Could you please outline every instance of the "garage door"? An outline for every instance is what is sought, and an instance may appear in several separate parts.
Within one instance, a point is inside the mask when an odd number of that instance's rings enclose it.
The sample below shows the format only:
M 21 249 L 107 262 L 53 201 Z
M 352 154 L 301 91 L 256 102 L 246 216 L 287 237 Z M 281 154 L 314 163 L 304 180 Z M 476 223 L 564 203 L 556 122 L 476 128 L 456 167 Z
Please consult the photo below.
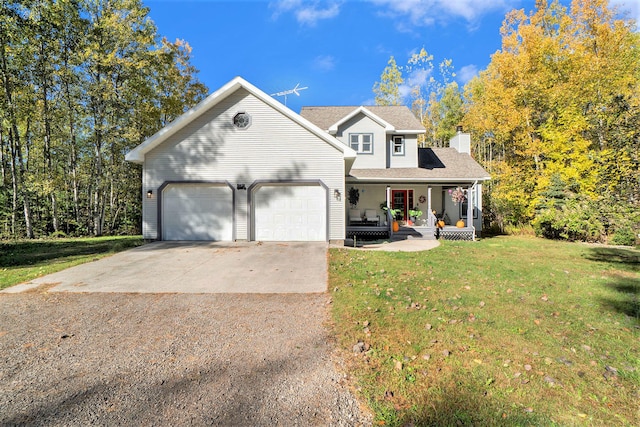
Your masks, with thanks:
M 232 190 L 227 186 L 208 184 L 170 184 L 163 189 L 162 216 L 163 240 L 202 240 L 231 241 L 233 237 L 233 207 Z
M 273 186 L 262 186 L 254 192 L 253 201 L 254 223 L 254 239 L 265 241 L 326 241 L 327 237 L 326 226 L 327 221 L 326 204 L 326 191 L 324 187 L 317 185 L 275 185 Z

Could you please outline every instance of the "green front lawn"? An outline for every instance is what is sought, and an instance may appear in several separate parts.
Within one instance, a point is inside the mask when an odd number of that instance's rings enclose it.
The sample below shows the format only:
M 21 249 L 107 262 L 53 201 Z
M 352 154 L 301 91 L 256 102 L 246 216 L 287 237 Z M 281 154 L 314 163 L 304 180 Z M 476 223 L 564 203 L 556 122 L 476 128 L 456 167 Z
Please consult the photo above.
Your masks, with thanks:
M 373 409 L 377 425 L 640 425 L 640 250 L 617 248 L 516 237 L 497 237 L 474 242 L 446 242 L 431 251 L 412 253 L 390 253 L 332 249 L 330 253 L 330 290 L 333 300 L 333 327 L 357 391 Z
M 38 277 L 65 269 L 69 267 L 98 259 L 126 249 L 142 245 L 144 243 L 141 236 L 123 236 L 118 237 L 80 238 L 72 238 L 44 240 L 22 240 L 0 241 L 0 289 L 31 280 Z

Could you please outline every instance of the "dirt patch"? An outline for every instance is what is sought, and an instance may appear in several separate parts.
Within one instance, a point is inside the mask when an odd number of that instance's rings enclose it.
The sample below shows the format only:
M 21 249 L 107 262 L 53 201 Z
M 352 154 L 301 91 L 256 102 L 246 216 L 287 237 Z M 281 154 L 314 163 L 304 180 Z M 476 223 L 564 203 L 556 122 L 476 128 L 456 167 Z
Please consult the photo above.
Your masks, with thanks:
M 119 424 L 168 425 L 369 425 L 371 420 L 362 414 L 356 401 L 344 384 L 343 375 L 336 371 L 329 337 L 325 328 L 327 296 L 322 294 L 263 295 L 257 294 L 90 294 L 50 293 L 40 287 L 38 292 L 0 295 L 0 424 L 58 425 Z

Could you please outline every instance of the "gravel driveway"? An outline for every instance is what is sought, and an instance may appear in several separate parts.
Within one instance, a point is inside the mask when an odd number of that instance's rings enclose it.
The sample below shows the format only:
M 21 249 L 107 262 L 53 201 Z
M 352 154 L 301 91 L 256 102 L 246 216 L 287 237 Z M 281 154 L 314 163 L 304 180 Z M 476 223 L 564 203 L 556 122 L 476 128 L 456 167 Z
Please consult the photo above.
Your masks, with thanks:
M 0 295 L 0 424 L 59 425 L 287 425 L 370 425 L 370 419 L 361 414 L 356 401 L 344 384 L 344 377 L 336 369 L 329 336 L 323 324 L 326 320 L 328 296 L 324 294 L 184 294 L 50 293 L 41 287 L 26 293 Z

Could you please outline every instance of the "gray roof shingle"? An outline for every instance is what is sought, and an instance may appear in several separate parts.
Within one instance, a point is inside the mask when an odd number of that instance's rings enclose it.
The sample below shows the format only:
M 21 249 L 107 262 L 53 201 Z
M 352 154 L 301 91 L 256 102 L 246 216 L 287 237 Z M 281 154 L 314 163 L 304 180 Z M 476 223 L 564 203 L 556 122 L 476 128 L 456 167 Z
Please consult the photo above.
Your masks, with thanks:
M 350 176 L 357 179 L 366 180 L 400 180 L 435 181 L 450 180 L 454 182 L 465 181 L 486 180 L 490 179 L 490 175 L 468 154 L 459 152 L 454 148 L 419 148 L 419 168 L 358 169 L 351 169 Z
M 392 125 L 398 130 L 425 130 L 420 121 L 416 118 L 409 108 L 405 106 L 363 106 L 369 111 Z M 307 107 L 302 107 L 300 115 L 322 129 L 327 130 L 333 125 L 360 107 L 358 106 L 311 106 Z

